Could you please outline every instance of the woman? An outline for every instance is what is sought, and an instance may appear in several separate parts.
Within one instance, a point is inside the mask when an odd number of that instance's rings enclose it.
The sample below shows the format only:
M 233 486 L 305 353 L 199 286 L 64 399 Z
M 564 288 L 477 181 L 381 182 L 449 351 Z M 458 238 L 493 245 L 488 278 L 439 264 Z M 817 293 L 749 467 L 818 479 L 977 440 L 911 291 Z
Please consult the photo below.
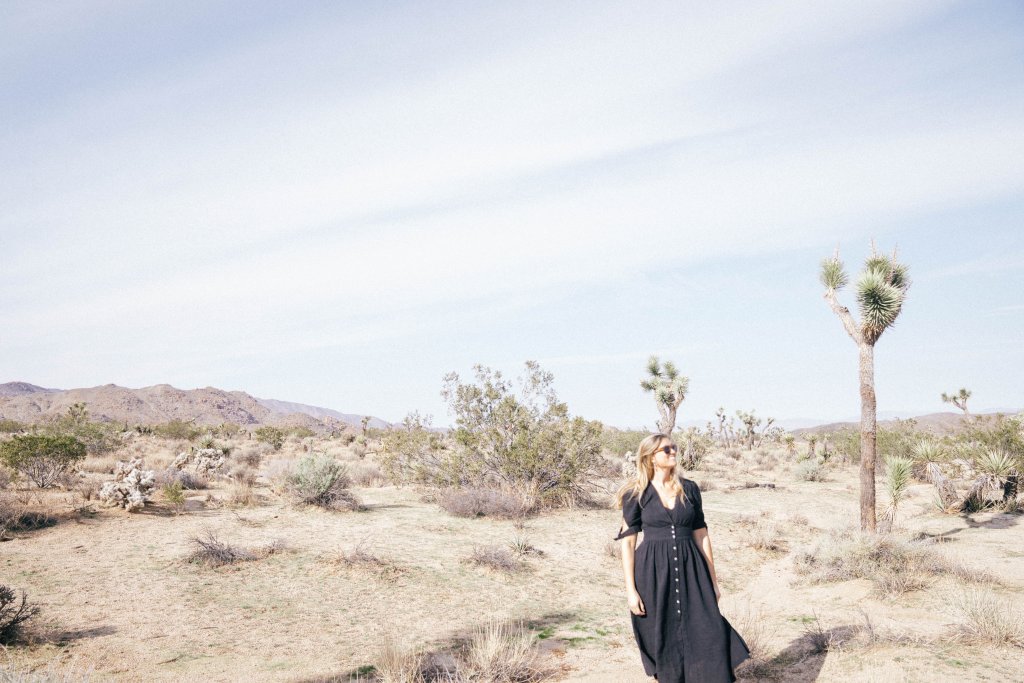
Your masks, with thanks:
M 678 447 L 665 434 L 652 434 L 643 440 L 637 450 L 635 480 L 626 484 L 616 495 L 616 507 L 623 509 L 623 525 L 615 540 L 621 540 L 624 575 L 633 630 L 645 672 L 661 683 L 714 683 L 736 681 L 734 668 L 749 657 L 749 650 L 740 636 L 720 613 L 718 606 L 720 594 L 698 485 L 683 477 L 677 461 Z M 644 530 L 644 540 L 636 546 L 636 534 Z

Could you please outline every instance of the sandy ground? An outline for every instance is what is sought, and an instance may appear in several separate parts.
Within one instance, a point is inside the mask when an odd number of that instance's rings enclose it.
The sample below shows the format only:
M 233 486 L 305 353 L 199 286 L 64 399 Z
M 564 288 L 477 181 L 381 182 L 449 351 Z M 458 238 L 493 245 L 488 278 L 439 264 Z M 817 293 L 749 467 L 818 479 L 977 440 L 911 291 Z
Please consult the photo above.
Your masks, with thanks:
M 519 532 L 512 521 L 452 518 L 408 488 L 384 487 L 356 489 L 369 508 L 362 512 L 333 512 L 289 506 L 263 486 L 256 507 L 232 508 L 205 503 L 206 491 L 194 495 L 185 514 L 175 516 L 158 504 L 137 515 L 109 509 L 0 543 L 0 582 L 28 590 L 53 637 L 49 643 L 8 649 L 0 659 L 26 668 L 62 664 L 93 673 L 90 680 L 261 681 L 312 681 L 343 677 L 374 662 L 385 633 L 409 646 L 440 650 L 451 640 L 496 616 L 523 619 L 541 639 L 545 660 L 557 672 L 552 680 L 625 683 L 646 681 L 630 628 L 619 561 L 606 548 L 619 527 L 616 510 L 566 510 L 530 519 Z M 827 482 L 797 482 L 783 467 L 737 478 L 778 483 L 779 489 L 726 490 L 726 482 L 696 471 L 692 478 L 713 483 L 703 498 L 723 592 L 722 611 L 741 632 L 757 616 L 770 650 L 784 666 L 779 681 L 1024 681 L 1024 650 L 965 645 L 943 637 L 955 623 L 944 598 L 955 588 L 947 579 L 895 599 L 875 597 L 867 580 L 810 585 L 796 575 L 790 552 L 831 528 L 849 528 L 857 519 L 856 470 L 835 470 Z M 1005 584 L 998 589 L 1010 604 L 1024 605 L 1024 516 L 987 513 L 964 517 L 943 515 L 930 508 L 931 488 L 917 483 L 903 507 L 900 523 L 905 530 L 943 536 L 943 551 L 997 574 Z M 211 528 L 225 540 L 254 549 L 281 539 L 289 549 L 256 561 L 211 570 L 185 561 L 191 537 Z M 821 655 L 807 655 L 804 632 L 814 619 L 827 630 L 864 624 L 866 614 L 876 628 L 918 639 L 922 642 L 838 648 Z M 528 557 L 528 570 L 510 575 L 483 569 L 464 561 L 476 545 L 506 545 L 523 532 L 544 555 Z M 337 554 L 360 543 L 399 568 L 395 574 L 382 575 L 337 563 Z M 781 550 L 754 550 L 749 542 L 751 514 L 775 521 L 781 530 Z M 748 672 L 742 680 L 762 680 Z

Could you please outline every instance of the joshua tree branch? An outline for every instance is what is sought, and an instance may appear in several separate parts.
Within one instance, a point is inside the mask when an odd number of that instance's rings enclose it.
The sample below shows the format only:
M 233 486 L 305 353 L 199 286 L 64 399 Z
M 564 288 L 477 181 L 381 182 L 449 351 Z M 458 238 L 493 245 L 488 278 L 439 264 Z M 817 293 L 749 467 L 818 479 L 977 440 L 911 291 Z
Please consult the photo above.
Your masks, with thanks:
M 827 289 L 823 296 L 833 311 L 840 319 L 845 329 L 853 341 L 859 346 L 866 342 L 848 308 L 840 304 L 833 289 Z

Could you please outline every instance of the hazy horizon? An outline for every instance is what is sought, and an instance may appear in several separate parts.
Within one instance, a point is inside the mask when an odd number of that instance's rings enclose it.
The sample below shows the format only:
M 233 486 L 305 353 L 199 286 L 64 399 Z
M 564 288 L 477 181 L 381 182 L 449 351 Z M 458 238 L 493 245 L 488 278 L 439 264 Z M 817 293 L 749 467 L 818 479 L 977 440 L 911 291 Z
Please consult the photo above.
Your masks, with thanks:
M 909 265 L 912 283 L 902 315 L 875 347 L 879 413 L 924 414 L 951 410 L 939 394 L 969 387 L 972 412 L 1024 405 L 1024 239 L 1024 6 L 1014 2 L 667 3 L 551 2 L 497 6 L 463 2 L 369 6 L 358 3 L 110 2 L 78 4 L 12 3 L 0 6 L 0 110 L 5 161 L 0 168 L 0 377 L 60 388 L 103 385 L 214 387 L 398 421 L 414 408 L 449 424 L 440 393 L 442 375 L 484 364 L 515 378 L 530 358 L 555 374 L 555 388 L 574 414 L 620 426 L 654 425 L 657 412 L 638 384 L 651 353 L 674 360 L 692 384 L 678 420 L 742 409 L 785 420 L 846 418 L 859 413 L 857 351 L 822 298 L 817 265 L 837 247 L 854 275 L 872 239 Z

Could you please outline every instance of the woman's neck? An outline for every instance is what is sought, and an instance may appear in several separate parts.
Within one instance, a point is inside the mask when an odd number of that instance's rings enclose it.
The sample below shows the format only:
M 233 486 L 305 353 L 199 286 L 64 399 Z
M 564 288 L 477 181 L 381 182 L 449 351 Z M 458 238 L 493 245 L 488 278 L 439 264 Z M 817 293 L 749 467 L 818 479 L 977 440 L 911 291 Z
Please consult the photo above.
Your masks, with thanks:
M 673 479 L 674 470 L 670 469 L 655 469 L 651 481 L 661 485 L 668 485 Z

